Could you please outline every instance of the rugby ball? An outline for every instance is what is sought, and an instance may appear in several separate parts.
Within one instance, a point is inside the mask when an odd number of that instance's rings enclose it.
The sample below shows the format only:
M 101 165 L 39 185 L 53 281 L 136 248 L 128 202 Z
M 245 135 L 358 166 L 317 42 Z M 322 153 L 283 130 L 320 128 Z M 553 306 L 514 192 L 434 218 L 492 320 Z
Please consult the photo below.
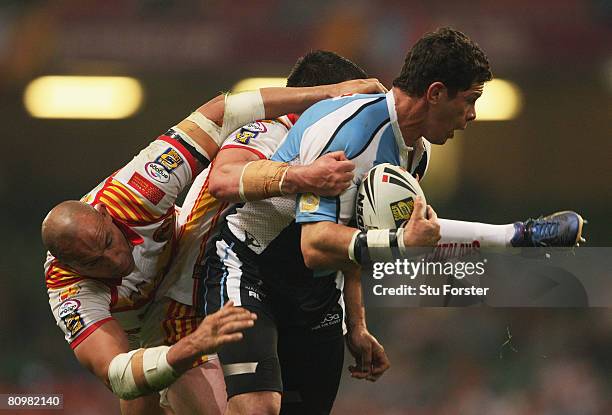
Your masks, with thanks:
M 397 229 L 410 218 L 413 209 L 414 199 L 417 195 L 426 198 L 417 180 L 407 171 L 397 166 L 385 162 L 370 169 L 359 186 L 356 202 L 356 219 L 358 228 L 363 231 L 371 229 Z

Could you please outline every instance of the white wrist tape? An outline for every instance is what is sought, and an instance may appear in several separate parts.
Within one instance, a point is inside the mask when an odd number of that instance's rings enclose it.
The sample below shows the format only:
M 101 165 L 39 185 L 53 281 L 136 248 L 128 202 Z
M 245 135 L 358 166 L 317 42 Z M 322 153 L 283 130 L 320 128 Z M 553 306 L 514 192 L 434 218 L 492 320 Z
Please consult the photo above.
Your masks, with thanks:
M 183 140 L 193 147 L 208 160 L 211 160 L 211 156 L 193 139 L 189 136 L 190 135 L 177 125 L 176 125 L 171 128 L 178 133 Z
M 367 243 L 371 260 L 379 262 L 393 261 L 393 255 L 390 248 L 389 233 L 389 229 L 383 229 L 381 230 L 369 230 L 367 233 Z
M 224 114 L 223 123 L 220 134 L 221 143 L 231 133 L 240 127 L 251 122 L 265 118 L 265 109 L 262 96 L 259 90 L 249 91 L 236 94 L 227 94 L 225 101 Z
M 201 130 L 208 134 L 219 147 L 222 145 L 225 137 L 221 138 L 221 132 L 222 128 L 198 111 L 194 111 L 185 119 L 190 121 L 197 125 Z
M 112 390 L 116 395 L 122 399 L 133 399 L 144 395 L 154 391 L 158 391 L 168 386 L 178 378 L 178 374 L 174 370 L 168 363 L 166 357 L 169 347 L 167 346 L 153 347 L 155 348 L 140 349 L 117 355 L 111 362 L 109 366 L 108 375 L 109 382 Z
M 404 243 L 404 239 L 403 235 L 405 231 L 404 227 L 402 226 L 396 230 L 396 236 L 398 245 L 398 249 L 401 256 L 406 256 L 406 247 Z
M 354 262 L 361 265 L 370 262 L 388 262 L 405 254 L 406 248 L 403 242 L 403 238 L 404 228 L 397 229 L 389 229 L 361 231 L 356 231 L 352 237 L 348 247 L 348 254 L 350 259 Z
M 356 230 L 353 235 L 348 246 L 348 253 L 349 259 L 355 263 L 355 264 L 360 265 L 356 258 L 355 252 L 356 246 L 355 241 L 358 236 L 361 232 L 358 230 Z

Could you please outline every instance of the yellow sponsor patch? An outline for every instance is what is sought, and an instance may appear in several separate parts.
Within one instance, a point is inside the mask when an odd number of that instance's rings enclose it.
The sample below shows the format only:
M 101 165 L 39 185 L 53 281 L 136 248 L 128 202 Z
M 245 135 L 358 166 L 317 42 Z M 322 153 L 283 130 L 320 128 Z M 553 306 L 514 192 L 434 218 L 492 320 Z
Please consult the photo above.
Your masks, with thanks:
M 393 215 L 393 218 L 397 227 L 401 226 L 403 222 L 409 219 L 413 210 L 414 201 L 411 197 L 390 204 L 391 211 Z

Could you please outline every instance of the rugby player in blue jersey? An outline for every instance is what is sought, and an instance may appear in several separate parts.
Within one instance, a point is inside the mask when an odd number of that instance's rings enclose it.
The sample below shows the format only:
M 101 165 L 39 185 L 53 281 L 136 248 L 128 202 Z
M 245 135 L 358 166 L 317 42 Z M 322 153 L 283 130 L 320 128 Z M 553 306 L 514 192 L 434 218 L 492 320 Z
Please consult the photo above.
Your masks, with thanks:
M 219 353 L 230 399 L 227 413 L 277 414 L 282 413 L 325 414 L 330 412 L 338 387 L 343 357 L 342 328 L 343 311 L 339 304 L 343 275 L 354 280 L 359 278 L 359 265 L 377 257 L 377 253 L 414 246 L 435 246 L 440 239 L 441 226 L 433 209 L 420 199 L 416 199 L 413 215 L 401 229 L 361 232 L 347 225 L 354 214 L 355 184 L 335 198 L 304 194 L 293 197 L 281 196 L 259 202 L 247 203 L 228 216 L 227 222 L 212 245 L 206 265 L 207 273 L 203 296 L 207 312 L 213 312 L 229 300 L 256 313 L 259 318 L 254 328 L 246 331 L 244 341 Z M 431 144 L 442 144 L 476 117 L 475 102 L 492 76 L 485 53 L 463 33 L 445 27 L 422 37 L 408 53 L 404 67 L 387 94 L 344 96 L 321 102 L 304 112 L 271 160 L 291 165 L 309 163 L 325 154 L 341 151 L 355 164 L 355 177 L 359 178 L 374 165 L 386 162 L 401 166 L 416 176 L 422 177 L 426 170 Z M 483 228 L 484 239 L 518 246 L 531 244 L 574 245 L 580 237 L 582 219 L 572 211 L 529 222 L 502 226 L 446 221 L 444 225 L 450 235 L 460 234 L 465 229 Z M 279 183 L 255 183 L 249 180 L 248 164 L 240 177 L 240 194 L 244 201 L 257 185 L 266 193 Z M 381 375 L 366 364 L 354 370 L 358 375 L 374 380 Z M 347 309 L 362 309 L 361 304 L 347 301 Z

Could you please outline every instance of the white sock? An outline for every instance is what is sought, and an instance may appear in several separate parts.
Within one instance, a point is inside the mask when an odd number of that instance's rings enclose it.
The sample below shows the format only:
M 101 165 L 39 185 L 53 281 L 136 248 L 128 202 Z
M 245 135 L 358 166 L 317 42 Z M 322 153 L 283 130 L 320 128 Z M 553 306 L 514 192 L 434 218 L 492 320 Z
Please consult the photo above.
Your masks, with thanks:
M 481 247 L 507 247 L 511 246 L 510 242 L 514 235 L 515 229 L 513 224 L 499 225 L 494 225 L 481 223 L 451 220 L 445 219 L 438 219 L 440 226 L 441 239 L 438 244 L 462 243 L 469 244 L 477 240 Z

